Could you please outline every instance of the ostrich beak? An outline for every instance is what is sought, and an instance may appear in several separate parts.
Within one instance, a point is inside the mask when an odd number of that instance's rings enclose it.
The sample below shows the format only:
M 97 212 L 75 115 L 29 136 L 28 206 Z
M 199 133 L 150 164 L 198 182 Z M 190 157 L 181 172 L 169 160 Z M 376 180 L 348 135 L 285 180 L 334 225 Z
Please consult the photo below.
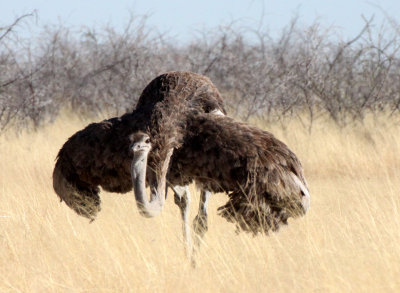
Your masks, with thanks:
M 149 152 L 151 150 L 151 146 L 147 144 L 141 143 L 135 143 L 130 146 L 132 152 L 135 153 Z

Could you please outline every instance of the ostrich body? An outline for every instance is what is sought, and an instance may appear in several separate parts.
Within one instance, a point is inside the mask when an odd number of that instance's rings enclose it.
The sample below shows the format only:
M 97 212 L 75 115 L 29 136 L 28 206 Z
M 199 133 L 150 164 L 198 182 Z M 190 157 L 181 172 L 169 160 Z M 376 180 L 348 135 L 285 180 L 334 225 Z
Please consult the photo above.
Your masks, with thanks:
M 309 207 L 310 197 L 302 166 L 295 154 L 282 142 L 277 139 L 270 133 L 251 126 L 245 123 L 238 122 L 230 118 L 207 114 L 191 112 L 187 116 L 182 146 L 174 152 L 168 174 L 169 183 L 173 185 L 187 185 L 194 181 L 204 190 L 229 193 L 229 201 L 219 209 L 220 214 L 229 221 L 234 222 L 242 230 L 256 234 L 259 232 L 266 233 L 270 230 L 277 231 L 282 224 L 287 224 L 288 217 L 297 217 L 305 214 Z M 206 222 L 200 221 L 199 233 L 201 237 L 207 229 Z M 209 198 L 205 197 L 203 203 Z
M 152 151 L 149 155 L 147 177 L 152 186 L 158 186 L 158 182 L 165 180 L 164 167 L 169 160 L 173 149 L 182 144 L 183 129 L 180 124 L 185 123 L 186 112 L 193 110 L 218 114 L 225 113 L 222 97 L 216 88 L 207 77 L 189 72 L 170 72 L 159 76 L 149 83 L 142 93 L 135 110 L 118 118 L 114 118 L 91 124 L 68 139 L 59 152 L 53 173 L 53 188 L 62 201 L 79 214 L 93 220 L 100 210 L 99 186 L 110 192 L 126 193 L 132 189 L 131 170 L 132 153 L 129 149 L 130 142 L 129 135 L 134 132 L 143 131 L 149 132 L 152 143 Z M 164 196 L 165 189 L 152 188 L 153 197 L 160 195 Z M 175 195 L 179 198 L 183 196 L 181 192 Z

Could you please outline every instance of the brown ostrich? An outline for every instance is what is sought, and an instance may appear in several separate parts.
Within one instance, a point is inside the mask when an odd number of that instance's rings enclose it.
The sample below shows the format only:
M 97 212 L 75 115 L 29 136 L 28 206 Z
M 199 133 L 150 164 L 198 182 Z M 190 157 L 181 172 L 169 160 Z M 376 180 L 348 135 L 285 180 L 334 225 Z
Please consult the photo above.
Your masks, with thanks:
M 309 208 L 310 196 L 301 164 L 296 156 L 289 148 L 270 133 L 226 117 L 194 112 L 187 112 L 186 122 L 182 146 L 173 152 L 167 178 L 170 184 L 177 186 L 185 186 L 194 181 L 203 190 L 228 193 L 229 201 L 223 206 L 219 208 L 219 213 L 229 221 L 236 223 L 238 229 L 253 233 L 267 233 L 271 230 L 275 231 L 291 217 L 297 217 L 305 214 Z M 147 134 L 137 132 L 131 136 L 134 159 L 132 165 L 132 177 L 135 195 L 139 205 L 144 209 L 155 209 L 152 205 L 148 203 L 144 184 L 145 180 L 147 153 L 152 146 Z M 201 238 L 207 230 L 207 217 L 206 204 L 207 196 L 202 196 L 200 205 L 206 206 L 204 211 L 199 214 L 200 219 L 197 233 Z M 187 206 L 182 205 L 182 214 L 187 210 Z
M 53 173 L 53 187 L 59 198 L 63 201 L 78 214 L 93 220 L 100 210 L 99 186 L 106 191 L 124 193 L 132 189 L 130 169 L 132 154 L 129 149 L 130 142 L 129 135 L 136 131 L 147 131 L 150 135 L 153 148 L 148 161 L 149 166 L 147 176 L 152 186 L 159 186 L 152 190 L 152 198 L 164 198 L 165 187 L 158 183 L 165 179 L 165 162 L 169 162 L 173 149 L 179 147 L 182 143 L 184 118 L 184 113 L 190 110 L 223 115 L 225 111 L 222 98 L 217 89 L 207 77 L 189 72 L 170 72 L 159 76 L 149 83 L 141 95 L 135 110 L 118 118 L 114 118 L 91 124 L 68 139 L 59 152 Z M 185 195 L 185 188 L 177 187 L 174 188 L 177 204 L 181 201 Z M 141 209 L 142 214 L 146 216 L 154 216 L 157 212 L 150 214 Z

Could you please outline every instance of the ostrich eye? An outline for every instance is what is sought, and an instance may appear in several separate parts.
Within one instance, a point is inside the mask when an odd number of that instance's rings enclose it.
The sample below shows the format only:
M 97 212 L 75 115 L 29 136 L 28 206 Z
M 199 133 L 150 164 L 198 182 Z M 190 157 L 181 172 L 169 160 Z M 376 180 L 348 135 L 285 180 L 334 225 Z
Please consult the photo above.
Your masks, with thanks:
M 145 143 L 149 144 L 150 143 L 150 139 L 148 137 L 145 141 Z

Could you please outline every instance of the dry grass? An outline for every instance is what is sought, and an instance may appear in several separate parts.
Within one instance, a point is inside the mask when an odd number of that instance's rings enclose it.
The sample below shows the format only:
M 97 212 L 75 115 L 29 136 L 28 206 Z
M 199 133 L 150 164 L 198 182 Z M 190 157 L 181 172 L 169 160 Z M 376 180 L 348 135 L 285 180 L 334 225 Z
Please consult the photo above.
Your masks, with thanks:
M 383 118 L 378 124 L 371 120 L 363 127 L 351 127 L 340 130 L 328 122 L 318 124 L 311 137 L 295 122 L 291 122 L 285 132 L 276 126 L 268 127 L 297 153 L 304 165 L 312 196 L 312 207 L 304 218 L 291 221 L 288 227 L 268 237 L 235 234 L 234 226 L 216 215 L 216 208 L 226 202 L 226 195 L 214 195 L 210 204 L 210 228 L 199 256 L 199 267 L 193 270 L 184 256 L 179 213 L 170 195 L 167 201 L 165 209 L 160 217 L 153 219 L 142 218 L 138 214 L 132 194 L 123 195 L 102 193 L 103 208 L 97 220 L 90 225 L 87 220 L 76 215 L 64 204 L 59 202 L 52 188 L 51 176 L 57 151 L 69 136 L 86 124 L 71 117 L 65 117 L 37 133 L 23 134 L 18 137 L 7 135 L 0 138 L 0 292 L 381 292 L 400 291 L 400 160 L 400 126 Z M 197 194 L 193 187 L 193 203 L 192 216 L 197 206 Z

